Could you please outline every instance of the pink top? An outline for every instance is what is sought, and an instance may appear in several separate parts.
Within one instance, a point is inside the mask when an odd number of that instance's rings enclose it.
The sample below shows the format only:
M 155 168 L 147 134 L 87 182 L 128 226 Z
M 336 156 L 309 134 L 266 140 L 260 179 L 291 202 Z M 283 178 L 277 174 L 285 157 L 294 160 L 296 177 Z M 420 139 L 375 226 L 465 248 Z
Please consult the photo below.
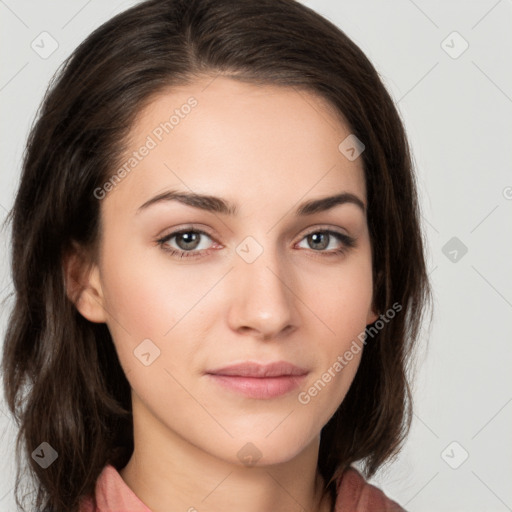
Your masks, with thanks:
M 355 468 L 350 468 L 337 480 L 337 494 L 334 512 L 406 512 L 403 508 L 389 498 L 378 488 L 366 482 L 363 476 Z M 91 497 L 82 502 L 79 512 L 152 512 L 149 508 L 141 501 L 124 481 L 118 471 L 112 465 L 107 464 L 97 479 L 95 491 L 98 506 L 94 509 Z

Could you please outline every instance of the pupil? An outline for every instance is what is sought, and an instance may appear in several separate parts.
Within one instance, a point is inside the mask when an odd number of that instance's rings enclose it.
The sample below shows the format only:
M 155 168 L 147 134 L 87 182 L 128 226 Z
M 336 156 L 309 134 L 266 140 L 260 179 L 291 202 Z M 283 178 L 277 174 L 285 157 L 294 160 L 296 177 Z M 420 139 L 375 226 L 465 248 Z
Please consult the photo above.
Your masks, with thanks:
M 179 235 L 178 240 L 184 239 L 184 244 L 177 244 L 180 245 L 184 245 L 183 249 L 193 249 L 197 243 L 198 237 L 198 233 L 186 232 L 188 233 L 183 233 Z
M 313 243 L 320 243 L 321 247 L 316 247 L 324 250 L 327 246 L 329 244 L 325 242 L 327 242 L 327 238 L 326 233 L 315 233 L 311 235 L 310 236 L 310 237 L 313 241 Z M 320 238 L 324 237 L 323 244 L 322 242 L 318 240 L 320 236 Z

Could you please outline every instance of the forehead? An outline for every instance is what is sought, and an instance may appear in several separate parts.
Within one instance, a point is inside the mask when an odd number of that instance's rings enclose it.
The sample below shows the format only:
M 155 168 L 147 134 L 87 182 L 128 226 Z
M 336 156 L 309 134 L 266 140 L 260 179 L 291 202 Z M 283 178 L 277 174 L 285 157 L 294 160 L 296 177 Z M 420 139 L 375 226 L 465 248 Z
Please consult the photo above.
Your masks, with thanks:
M 128 208 L 132 211 L 151 195 L 170 188 L 210 194 L 230 198 L 236 203 L 266 200 L 293 204 L 303 198 L 345 191 L 356 193 L 365 200 L 365 183 L 361 156 L 352 162 L 337 148 L 350 133 L 350 128 L 344 123 L 340 114 L 326 101 L 313 93 L 291 87 L 250 84 L 222 77 L 199 79 L 192 84 L 172 88 L 154 97 L 137 116 L 130 133 L 127 150 L 119 167 L 124 166 L 123 178 L 115 187 L 115 193 L 107 197 L 110 207 L 118 209 Z

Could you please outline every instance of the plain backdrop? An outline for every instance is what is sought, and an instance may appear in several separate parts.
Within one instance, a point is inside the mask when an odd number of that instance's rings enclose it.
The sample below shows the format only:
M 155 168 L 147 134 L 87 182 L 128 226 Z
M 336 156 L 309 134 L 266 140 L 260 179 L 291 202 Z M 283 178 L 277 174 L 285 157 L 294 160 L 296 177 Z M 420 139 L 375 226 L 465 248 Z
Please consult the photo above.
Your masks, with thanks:
M 512 112 L 512 5 L 510 0 L 467 1 L 373 0 L 307 0 L 303 2 L 335 23 L 368 55 L 395 100 L 409 135 L 417 170 L 423 216 L 428 242 L 428 264 L 435 295 L 434 316 L 430 331 L 424 330 L 414 391 L 415 413 L 411 433 L 399 458 L 371 480 L 410 511 L 512 511 L 512 390 L 510 369 L 512 365 L 512 174 L 511 170 Z M 50 79 L 61 63 L 90 32 L 115 14 L 133 5 L 135 1 L 63 0 L 0 0 L 1 52 L 0 85 L 1 122 L 0 221 L 11 208 L 20 173 L 20 162 L 28 131 Z M 14 511 L 14 425 L 1 398 L 0 407 L 0 511 Z M 13 290 L 8 269 L 9 233 L 2 233 L 1 300 Z M 1 330 L 5 332 L 8 308 L 1 313 Z

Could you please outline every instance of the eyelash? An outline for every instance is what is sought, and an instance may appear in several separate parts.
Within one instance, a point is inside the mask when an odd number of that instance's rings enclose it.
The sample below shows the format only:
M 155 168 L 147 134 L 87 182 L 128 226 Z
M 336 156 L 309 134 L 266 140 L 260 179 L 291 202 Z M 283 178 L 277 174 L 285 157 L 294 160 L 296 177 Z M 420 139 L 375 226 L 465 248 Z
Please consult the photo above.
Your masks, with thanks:
M 199 251 L 195 250 L 187 251 L 178 250 L 166 247 L 165 244 L 175 236 L 186 233 L 194 233 L 204 235 L 210 238 L 213 238 L 209 233 L 195 228 L 187 228 L 171 233 L 155 241 L 163 250 L 171 255 L 171 257 L 181 258 L 186 257 L 198 258 L 203 257 L 211 251 L 210 249 Z M 355 239 L 349 236 L 339 232 L 327 229 L 317 229 L 304 235 L 303 239 L 310 235 L 319 233 L 332 235 L 340 241 L 344 245 L 339 249 L 329 251 L 321 250 L 320 251 L 310 250 L 313 252 L 320 253 L 321 256 L 330 257 L 342 256 L 350 249 L 355 246 Z

